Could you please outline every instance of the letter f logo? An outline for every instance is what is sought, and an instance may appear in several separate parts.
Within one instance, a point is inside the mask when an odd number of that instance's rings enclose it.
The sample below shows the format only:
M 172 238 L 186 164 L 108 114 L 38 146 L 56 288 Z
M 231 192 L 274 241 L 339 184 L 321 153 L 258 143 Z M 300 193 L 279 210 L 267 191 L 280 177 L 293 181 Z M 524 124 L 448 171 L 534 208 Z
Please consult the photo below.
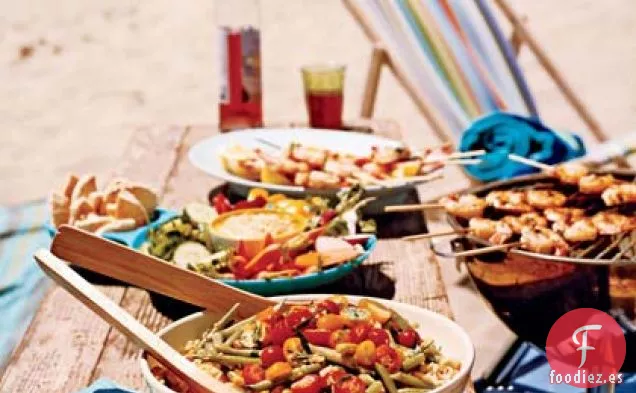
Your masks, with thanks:
M 578 368 L 580 368 L 585 364 L 586 358 L 586 354 L 588 350 L 595 350 L 595 348 L 587 345 L 588 343 L 587 336 L 589 330 L 600 330 L 602 327 L 602 325 L 584 325 L 573 332 L 572 339 L 576 345 L 580 345 L 576 350 L 582 352 L 581 357 L 581 362 Z M 582 331 L 582 342 L 580 343 L 577 338 L 577 334 Z

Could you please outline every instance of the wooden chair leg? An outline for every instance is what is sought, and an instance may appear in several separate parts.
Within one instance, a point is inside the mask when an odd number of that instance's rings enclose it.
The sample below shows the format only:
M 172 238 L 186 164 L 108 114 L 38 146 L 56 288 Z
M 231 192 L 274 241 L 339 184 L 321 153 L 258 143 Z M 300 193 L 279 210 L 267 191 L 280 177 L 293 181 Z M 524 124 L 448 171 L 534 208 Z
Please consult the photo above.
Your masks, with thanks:
M 385 50 L 378 45 L 374 45 L 364 90 L 361 111 L 361 118 L 371 118 L 373 115 L 377 95 L 377 91 L 379 83 L 382 68 L 385 64 L 387 60 L 387 56 Z
M 518 57 L 521 47 L 523 43 L 523 37 L 522 35 L 517 28 L 513 28 L 513 31 L 509 40 L 513 51 L 516 57 L 517 56 Z M 520 19 L 524 26 L 527 21 L 527 16 L 523 15 Z
M 557 68 L 537 41 L 524 25 L 521 19 L 513 10 L 506 0 L 495 0 L 496 4 L 513 26 L 515 30 L 521 37 L 523 41 L 532 51 L 539 62 L 562 92 L 565 97 L 586 124 L 597 140 L 604 141 L 608 139 L 606 134 L 602 129 L 600 125 L 583 102 L 579 98 Z

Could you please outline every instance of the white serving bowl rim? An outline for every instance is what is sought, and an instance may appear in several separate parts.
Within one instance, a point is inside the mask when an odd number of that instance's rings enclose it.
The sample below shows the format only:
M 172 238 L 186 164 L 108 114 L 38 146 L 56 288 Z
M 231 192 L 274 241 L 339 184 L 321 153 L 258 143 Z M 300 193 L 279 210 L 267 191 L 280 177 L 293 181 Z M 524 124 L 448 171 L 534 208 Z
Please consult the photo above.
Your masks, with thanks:
M 470 374 L 475 361 L 475 351 L 473 343 L 467 333 L 457 323 L 442 315 L 430 310 L 410 304 L 384 299 L 369 297 L 346 295 L 348 299 L 356 303 L 363 298 L 369 298 L 388 305 L 393 308 L 400 308 L 404 310 L 409 310 L 416 314 L 420 314 L 445 325 L 459 341 L 460 345 L 466 353 L 462 359 L 456 359 L 461 361 L 462 365 L 459 371 L 455 377 L 442 386 L 430 391 L 429 393 L 461 392 L 470 378 Z M 175 391 L 167 387 L 157 380 L 151 372 L 147 362 L 143 356 L 140 356 L 140 362 L 142 375 L 151 392 L 164 393 L 176 393 Z M 202 311 L 187 316 L 175 321 L 158 331 L 157 335 L 163 337 L 165 334 L 204 316 L 206 312 Z M 298 295 L 293 295 L 272 297 L 272 299 L 307 300 L 319 300 L 333 295 L 327 294 L 302 294 Z M 412 322 L 416 322 L 420 324 L 417 330 L 423 329 L 422 320 L 413 320 L 407 317 Z M 444 353 L 444 349 L 442 344 L 442 353 Z M 432 338 L 437 340 L 437 336 Z

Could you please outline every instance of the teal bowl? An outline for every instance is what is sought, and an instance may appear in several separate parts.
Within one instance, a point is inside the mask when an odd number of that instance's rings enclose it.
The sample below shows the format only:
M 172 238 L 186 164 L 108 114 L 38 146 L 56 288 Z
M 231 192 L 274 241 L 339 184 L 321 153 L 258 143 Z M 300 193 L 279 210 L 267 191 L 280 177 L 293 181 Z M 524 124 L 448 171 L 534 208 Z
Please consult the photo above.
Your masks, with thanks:
M 363 246 L 364 252 L 356 258 L 346 263 L 319 272 L 286 278 L 237 280 L 233 279 L 219 279 L 225 284 L 257 294 L 267 296 L 301 292 L 334 282 L 350 273 L 367 259 L 377 244 L 376 236 L 371 236 Z M 113 232 L 108 232 L 101 235 L 106 239 L 120 243 L 135 249 L 139 249 L 147 239 L 149 230 L 154 228 L 179 215 L 179 213 L 171 210 L 157 208 L 153 221 L 149 224 L 131 231 Z M 48 221 L 45 226 L 52 238 L 58 232 Z
M 349 274 L 367 259 L 377 244 L 377 238 L 371 235 L 363 246 L 364 252 L 356 258 L 348 262 L 323 271 L 285 278 L 235 280 L 237 279 L 219 279 L 222 283 L 253 293 L 266 296 L 284 294 L 303 291 L 331 283 Z M 149 227 L 143 227 L 137 232 L 135 238 L 131 239 L 127 245 L 138 250 L 147 239 Z
M 107 239 L 129 246 L 138 238 L 140 233 L 147 234 L 149 228 L 154 228 L 179 215 L 179 213 L 168 209 L 157 208 L 154 213 L 152 221 L 145 226 L 134 229 L 135 230 L 116 232 L 106 232 L 101 236 Z M 57 230 L 50 221 L 46 221 L 45 227 L 50 236 L 53 237 L 57 234 Z

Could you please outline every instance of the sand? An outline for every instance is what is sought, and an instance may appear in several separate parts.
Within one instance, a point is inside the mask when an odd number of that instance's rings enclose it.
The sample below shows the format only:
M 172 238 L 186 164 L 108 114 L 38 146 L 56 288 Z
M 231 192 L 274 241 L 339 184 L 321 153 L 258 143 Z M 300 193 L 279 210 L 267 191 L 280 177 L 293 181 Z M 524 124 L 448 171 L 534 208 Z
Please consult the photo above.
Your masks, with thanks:
M 108 173 L 136 126 L 144 124 L 217 124 L 217 65 L 215 33 L 215 5 L 213 0 L 165 1 L 140 1 L 42 0 L 4 1 L 0 18 L 0 166 L 0 203 L 15 203 L 44 196 L 68 171 Z M 615 136 L 636 128 L 636 3 L 631 0 L 542 0 L 530 1 L 514 0 L 513 4 L 530 19 L 528 25 L 607 131 Z M 264 104 L 266 122 L 305 119 L 299 67 L 304 64 L 330 60 L 347 64 L 345 116 L 354 118 L 359 111 L 362 87 L 370 53 L 370 44 L 338 0 L 261 0 L 261 24 L 263 32 Z M 449 264 L 443 267 L 454 309 L 460 323 L 471 332 L 479 352 L 477 373 L 481 372 L 506 341 L 503 328 Z M 415 145 L 435 140 L 423 119 L 390 74 L 383 73 L 375 116 L 398 120 Z M 522 51 L 521 61 L 535 93 L 543 119 L 555 128 L 585 133 L 579 121 L 527 50 Z

